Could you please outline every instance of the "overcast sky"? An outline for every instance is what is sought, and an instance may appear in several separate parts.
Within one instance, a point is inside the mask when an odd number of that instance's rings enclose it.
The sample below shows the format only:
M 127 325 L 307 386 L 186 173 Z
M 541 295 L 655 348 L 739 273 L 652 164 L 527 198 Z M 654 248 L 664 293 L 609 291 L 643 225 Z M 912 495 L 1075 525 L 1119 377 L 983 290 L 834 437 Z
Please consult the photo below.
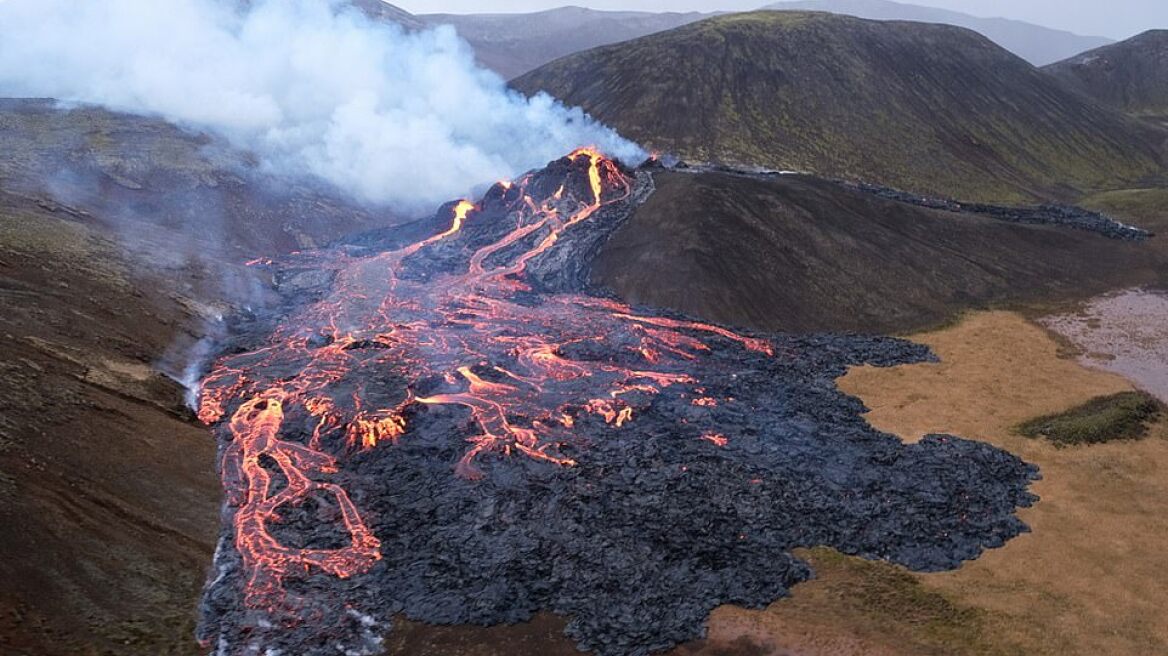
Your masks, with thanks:
M 999 16 L 1017 19 L 1088 35 L 1098 35 L 1121 39 L 1152 28 L 1168 28 L 1168 0 L 915 0 L 912 4 L 942 7 L 980 16 Z M 682 11 L 748 10 L 767 4 L 767 0 L 390 0 L 395 4 L 414 13 L 470 13 L 535 11 L 571 4 L 611 10 Z

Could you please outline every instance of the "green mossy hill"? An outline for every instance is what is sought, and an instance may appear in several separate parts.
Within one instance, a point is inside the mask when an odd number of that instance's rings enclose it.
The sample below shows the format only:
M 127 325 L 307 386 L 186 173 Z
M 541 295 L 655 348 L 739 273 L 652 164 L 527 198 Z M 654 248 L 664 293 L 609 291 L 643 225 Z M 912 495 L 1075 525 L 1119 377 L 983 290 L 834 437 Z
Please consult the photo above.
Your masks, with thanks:
M 1043 437 L 1061 446 L 1095 444 L 1119 440 L 1141 438 L 1147 433 L 1148 425 L 1157 419 L 1164 410 L 1163 404 L 1153 397 L 1143 392 L 1126 392 L 1097 398 L 1082 405 L 1062 413 L 1037 418 L 1026 422 L 1018 427 L 1018 432 L 1025 436 L 1034 438 Z
M 1052 76 L 1103 103 L 1138 116 L 1168 124 L 1168 29 L 1148 31 L 1121 42 L 1092 50 L 1048 66 L 1042 69 Z
M 760 12 L 718 17 L 621 44 L 599 48 L 562 58 L 511 82 L 526 94 L 543 90 L 586 111 L 644 145 L 689 159 L 807 171 L 827 176 L 867 180 L 913 191 L 966 199 L 1016 202 L 1049 198 L 1072 200 L 1089 191 L 1157 185 L 1163 180 L 1166 131 L 1095 103 L 971 30 L 935 24 L 872 21 L 824 13 Z

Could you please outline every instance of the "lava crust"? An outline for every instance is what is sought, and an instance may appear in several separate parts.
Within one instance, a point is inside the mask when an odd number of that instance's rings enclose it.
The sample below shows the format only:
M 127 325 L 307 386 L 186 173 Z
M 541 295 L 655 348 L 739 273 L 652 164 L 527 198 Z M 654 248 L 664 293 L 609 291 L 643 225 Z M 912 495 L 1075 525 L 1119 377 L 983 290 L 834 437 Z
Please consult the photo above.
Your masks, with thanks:
M 866 424 L 861 402 L 838 391 L 834 380 L 858 363 L 887 366 L 930 359 L 927 348 L 892 338 L 837 335 L 788 336 L 747 334 L 624 303 L 585 287 L 592 256 L 653 186 L 649 173 L 629 171 L 591 151 L 580 151 L 512 183 L 496 184 L 477 205 L 464 201 L 441 209 L 429 237 L 405 246 L 388 238 L 380 252 L 372 243 L 309 253 L 275 267 L 291 306 L 261 343 L 222 358 L 206 380 L 200 416 L 217 427 L 226 493 L 223 535 L 204 601 L 200 639 L 219 653 L 374 654 L 394 614 L 429 623 L 490 625 L 525 621 L 544 609 L 570 618 L 567 631 L 581 647 L 605 655 L 646 654 L 700 636 L 709 611 L 721 604 L 765 607 L 812 573 L 790 550 L 820 545 L 925 571 L 948 569 L 1027 530 L 1013 512 L 1035 500 L 1027 490 L 1036 468 L 992 446 L 939 434 L 909 445 Z

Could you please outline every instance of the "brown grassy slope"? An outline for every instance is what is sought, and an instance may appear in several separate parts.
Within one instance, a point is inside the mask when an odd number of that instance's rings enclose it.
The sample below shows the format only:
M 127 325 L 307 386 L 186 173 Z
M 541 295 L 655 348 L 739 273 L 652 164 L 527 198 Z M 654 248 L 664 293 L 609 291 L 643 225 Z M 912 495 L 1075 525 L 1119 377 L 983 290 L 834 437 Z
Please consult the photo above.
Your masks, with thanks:
M 0 549 L 0 653 L 17 655 L 96 654 L 197 654 L 192 635 L 196 603 L 216 537 L 219 486 L 214 471 L 214 439 L 182 410 L 180 389 L 152 368 L 192 319 L 173 277 L 140 272 L 127 265 L 119 247 L 92 223 L 0 195 L 0 291 L 5 307 L 0 319 Z
M 1141 117 L 1168 122 L 1168 29 L 1147 31 L 1124 41 L 1085 52 L 1045 67 L 1044 71 L 1068 85 L 1105 104 Z
M 1040 197 L 1072 198 L 1086 191 L 1134 186 L 1164 179 L 1164 143 L 1168 133 L 1091 102 L 974 32 L 949 26 L 901 22 L 879 22 L 821 13 L 762 12 L 713 18 L 670 31 L 565 57 L 512 81 L 522 92 L 546 91 L 569 104 L 579 106 L 643 145 L 687 158 L 808 171 L 827 176 L 870 180 L 909 190 L 971 200 L 1022 200 Z
M 872 410 L 867 418 L 876 427 L 912 441 L 929 432 L 951 432 L 998 445 L 1041 467 L 1044 478 L 1033 487 L 1042 500 L 1019 514 L 1034 530 L 956 571 L 922 576 L 925 585 L 960 603 L 994 612 L 993 634 L 1022 645 L 1026 654 L 1102 654 L 1133 655 L 1168 653 L 1168 589 L 1162 585 L 1162 573 L 1168 566 L 1168 525 L 1161 504 L 1168 493 L 1168 425 L 1159 424 L 1145 440 L 1062 448 L 1015 434 L 1013 428 L 1026 420 L 1071 409 L 1094 398 L 1132 389 L 1129 382 L 1112 374 L 1092 371 L 1059 356 L 1059 346 L 1043 330 L 1010 313 L 978 314 L 953 328 L 914 337 L 934 348 L 942 362 L 885 369 L 859 368 L 840 381 L 842 389 L 860 397 Z
M 1167 283 L 1168 246 L 1163 236 L 1144 243 L 1117 242 L 1090 233 L 1055 227 L 1017 225 L 982 217 L 923 209 L 849 190 L 835 184 L 801 176 L 785 176 L 769 181 L 717 173 L 667 173 L 656 174 L 657 190 L 605 246 L 596 263 L 593 279 L 633 302 L 667 307 L 727 324 L 779 330 L 841 330 L 905 332 L 944 321 L 966 309 L 1032 301 L 1085 297 L 1121 285 Z

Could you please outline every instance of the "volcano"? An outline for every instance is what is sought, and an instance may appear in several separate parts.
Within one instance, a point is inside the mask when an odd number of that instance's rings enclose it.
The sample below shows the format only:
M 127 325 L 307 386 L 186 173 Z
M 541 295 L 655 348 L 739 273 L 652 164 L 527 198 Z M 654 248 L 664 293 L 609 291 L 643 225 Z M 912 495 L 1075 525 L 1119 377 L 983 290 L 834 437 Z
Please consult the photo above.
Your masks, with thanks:
M 694 161 L 812 172 L 821 176 L 877 183 L 921 194 L 987 202 L 1073 201 L 1093 191 L 1154 185 L 1165 179 L 1164 131 L 1092 102 L 977 33 L 951 26 L 906 22 L 884 22 L 811 12 L 765 11 L 705 19 L 676 29 L 567 56 L 512 80 L 511 85 L 523 93 L 545 92 L 586 112 L 638 143 Z
M 862 419 L 863 405 L 837 390 L 834 380 L 855 364 L 885 366 L 931 359 L 928 349 L 899 339 L 863 336 L 754 334 L 622 302 L 588 283 L 595 255 L 654 188 L 653 178 L 585 148 L 514 181 L 496 183 L 477 203 L 454 201 L 420 224 L 266 264 L 285 301 L 277 315 L 236 321 L 237 337 L 204 380 L 199 417 L 216 428 L 225 498 L 221 538 L 202 607 L 201 641 L 218 653 L 375 654 L 395 615 L 430 623 L 490 625 L 526 621 L 542 610 L 564 615 L 579 647 L 606 655 L 650 653 L 701 635 L 709 611 L 723 603 L 762 608 L 813 574 L 790 550 L 816 544 L 925 571 L 951 569 L 1027 529 L 1013 512 L 1035 501 L 1027 489 L 1037 469 L 987 444 L 936 434 L 911 445 L 873 429 Z

